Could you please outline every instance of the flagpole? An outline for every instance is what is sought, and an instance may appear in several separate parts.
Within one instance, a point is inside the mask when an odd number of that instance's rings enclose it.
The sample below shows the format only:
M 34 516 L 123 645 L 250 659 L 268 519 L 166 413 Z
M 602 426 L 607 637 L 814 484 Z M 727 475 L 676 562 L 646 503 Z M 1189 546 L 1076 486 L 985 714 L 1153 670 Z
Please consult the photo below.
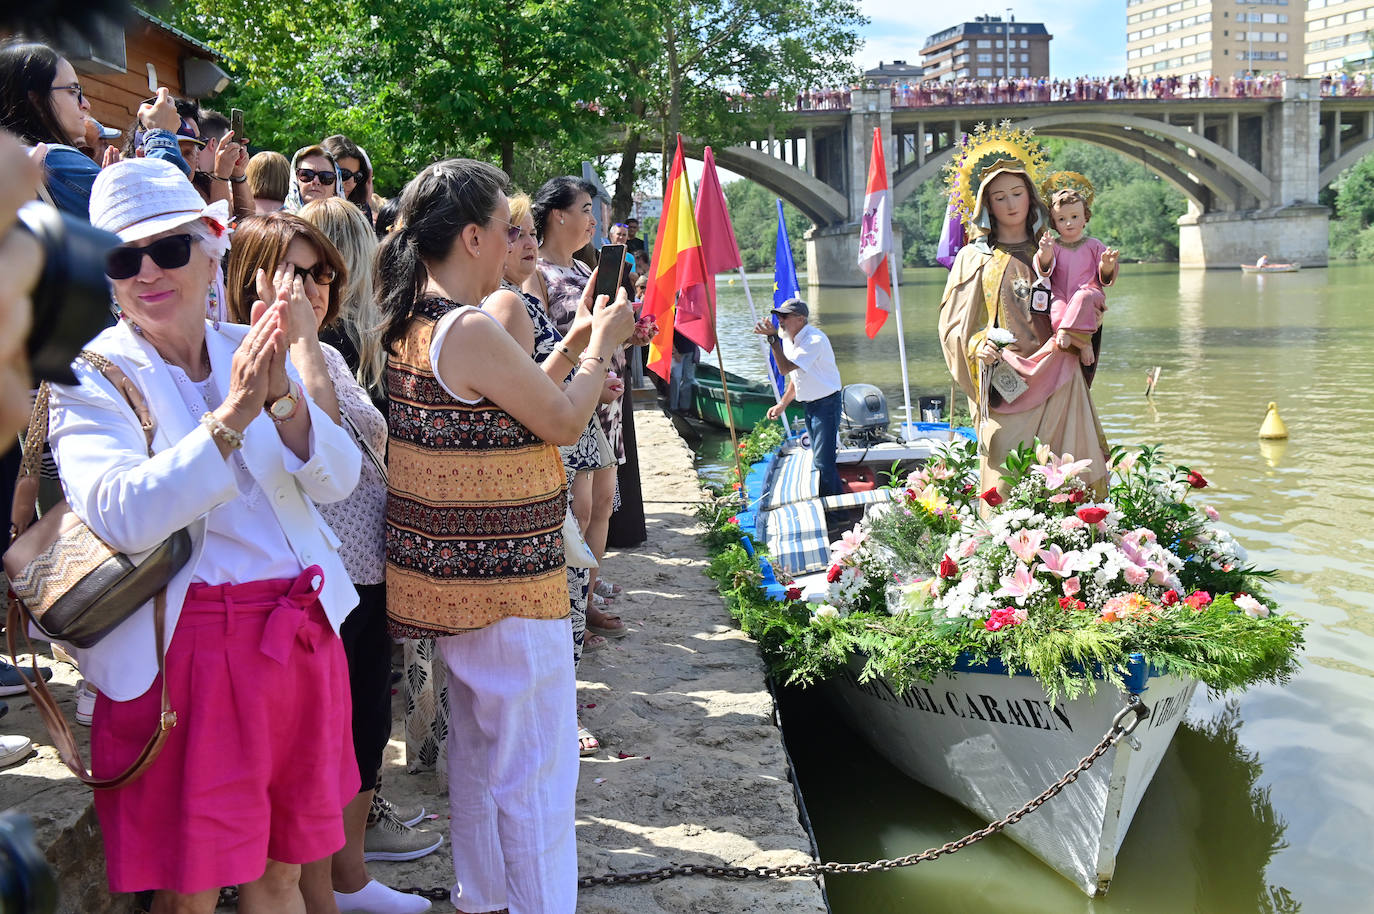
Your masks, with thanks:
M 911 426 L 912 418 L 909 377 L 904 333 L 903 326 L 898 271 L 894 261 L 895 251 L 890 251 L 886 258 L 888 264 L 892 295 L 892 302 L 896 320 L 896 330 L 899 342 L 899 351 L 906 419 L 903 425 L 902 441 L 909 441 L 913 437 Z
M 732 451 L 740 484 L 740 498 L 747 501 L 747 494 L 745 490 L 745 475 L 742 464 L 731 402 L 731 396 L 723 361 L 722 346 L 718 333 L 716 333 L 716 344 L 714 348 L 717 356 L 725 405 L 725 415 L 731 438 Z M 717 314 L 712 281 L 704 283 L 709 313 L 713 315 Z M 702 260 L 703 276 L 707 275 L 704 254 L 699 244 L 697 249 Z
M 764 360 L 765 371 L 769 376 L 769 385 L 774 391 L 776 403 L 781 404 L 782 400 L 782 392 L 777 389 L 776 379 L 772 377 L 769 360 L 770 352 L 767 342 L 760 336 L 758 341 Z M 751 326 L 756 326 L 758 322 L 757 312 L 753 300 L 749 284 L 744 270 L 742 266 L 737 268 L 750 312 L 751 320 Z M 785 435 L 790 434 L 790 430 L 785 407 L 778 417 L 783 426 Z

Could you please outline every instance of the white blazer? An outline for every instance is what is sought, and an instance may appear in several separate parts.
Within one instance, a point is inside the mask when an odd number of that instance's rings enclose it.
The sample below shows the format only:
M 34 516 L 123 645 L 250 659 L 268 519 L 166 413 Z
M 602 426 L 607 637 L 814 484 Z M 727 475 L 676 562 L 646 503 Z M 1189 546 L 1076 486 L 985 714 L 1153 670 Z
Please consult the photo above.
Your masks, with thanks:
M 86 348 L 103 354 L 123 370 L 143 394 L 157 426 L 150 459 L 143 432 L 131 407 L 100 372 L 81 359 L 74 366 L 79 386 L 52 386 L 49 437 L 69 506 L 100 538 L 138 561 L 175 531 L 186 527 L 192 541 L 192 556 L 167 587 L 167 644 L 171 641 L 188 588 L 202 555 L 208 511 L 240 496 L 231 467 L 206 429 L 189 413 L 167 366 L 151 345 L 122 322 L 98 335 Z M 321 603 L 336 632 L 359 599 L 336 549 L 340 543 L 311 501 L 331 502 L 346 498 L 358 483 L 361 455 L 350 435 L 307 398 L 312 424 L 310 457 L 303 465 L 286 449 L 270 417 L 264 412 L 247 426 L 242 455 L 249 471 L 268 496 L 267 500 L 302 568 L 317 564 L 325 571 Z M 67 648 L 76 656 L 86 679 L 115 701 L 130 701 L 146 692 L 157 676 L 152 602 L 147 603 L 90 649 Z M 250 328 L 226 323 L 217 331 L 207 321 L 206 340 L 213 377 L 226 389 L 233 353 Z M 288 373 L 299 382 L 298 373 L 288 364 Z

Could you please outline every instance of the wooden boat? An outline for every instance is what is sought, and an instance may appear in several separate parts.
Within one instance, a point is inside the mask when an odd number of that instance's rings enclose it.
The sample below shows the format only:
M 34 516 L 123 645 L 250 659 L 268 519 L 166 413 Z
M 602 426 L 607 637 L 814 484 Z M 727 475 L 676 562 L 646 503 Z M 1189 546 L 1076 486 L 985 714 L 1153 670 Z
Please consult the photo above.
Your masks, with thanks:
M 1000 662 L 978 664 L 965 657 L 952 674 L 898 693 L 881 680 L 859 683 L 862 656 L 824 686 L 845 720 L 899 770 L 991 821 L 1023 805 L 1072 768 L 1097 745 L 1127 698 L 1099 680 L 1095 694 L 1052 704 L 1038 682 L 1029 675 L 1009 676 Z M 1130 738 L 1117 744 L 1057 797 L 1006 830 L 1009 837 L 1092 896 L 1106 891 L 1113 877 L 1118 853 L 1140 801 L 1179 725 L 1198 682 L 1156 675 L 1138 655 L 1126 675 L 1127 695 L 1138 696 L 1152 712 Z M 752 468 L 745 482 L 750 508 L 737 516 L 741 529 L 767 544 L 771 558 L 759 559 L 765 590 L 779 600 L 785 595 L 775 573 L 785 571 L 806 595 L 825 591 L 830 542 L 860 517 L 865 507 L 897 490 L 849 484 L 847 493 L 820 499 L 808 449 L 791 440 Z M 904 444 L 888 442 L 865 449 L 843 447 L 837 460 L 846 479 L 865 466 L 880 476 L 896 462 L 899 467 L 925 459 L 950 437 L 948 425 L 921 423 L 916 432 L 926 434 Z
M 1295 272 L 1301 270 L 1301 265 L 1294 263 L 1268 263 L 1263 265 L 1251 264 L 1242 264 L 1241 268 L 1244 273 L 1252 274 Z
M 725 379 L 729 389 L 729 412 L 738 431 L 747 432 L 766 417 L 767 410 L 777 402 L 770 384 L 750 380 L 726 371 Z M 725 394 L 719 368 L 699 364 L 693 394 L 693 410 L 703 422 L 722 428 L 729 427 Z

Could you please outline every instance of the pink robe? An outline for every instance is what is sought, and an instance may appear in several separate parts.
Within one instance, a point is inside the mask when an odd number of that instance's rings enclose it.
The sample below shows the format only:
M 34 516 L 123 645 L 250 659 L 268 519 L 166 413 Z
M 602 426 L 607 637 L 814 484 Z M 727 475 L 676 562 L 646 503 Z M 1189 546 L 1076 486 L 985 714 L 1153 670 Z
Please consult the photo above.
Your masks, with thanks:
M 1076 248 L 1070 248 L 1056 241 L 1054 263 L 1051 274 L 1051 323 L 1052 329 L 1092 334 L 1100 327 L 1102 314 L 1107 309 L 1098 270 L 1100 259 L 1107 246 L 1097 238 L 1085 237 Z

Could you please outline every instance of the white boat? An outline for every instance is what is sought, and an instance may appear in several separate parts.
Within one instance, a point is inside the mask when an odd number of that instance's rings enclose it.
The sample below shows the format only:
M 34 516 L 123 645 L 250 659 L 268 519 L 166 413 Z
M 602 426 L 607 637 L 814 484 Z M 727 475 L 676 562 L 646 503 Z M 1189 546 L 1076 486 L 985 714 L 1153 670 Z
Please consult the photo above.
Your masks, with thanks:
M 1294 263 L 1268 263 L 1263 265 L 1255 264 L 1242 264 L 1241 268 L 1244 273 L 1253 274 L 1294 272 L 1301 270 L 1301 265 Z
M 904 773 L 992 821 L 1020 807 L 1070 770 L 1098 744 L 1127 699 L 1102 681 L 1093 696 L 1051 703 L 1039 683 L 1029 675 L 1009 676 L 1001 665 L 960 664 L 955 674 L 897 693 L 881 680 L 860 684 L 861 657 L 840 677 L 825 683 L 845 718 L 875 750 Z M 1117 855 L 1141 799 L 1192 697 L 1197 680 L 1152 676 L 1142 658 L 1125 677 L 1129 695 L 1138 695 L 1152 712 L 1128 740 L 1117 744 L 1059 795 L 1006 830 L 1009 837 L 1092 896 L 1106 891 L 1114 874 Z M 786 572 L 805 595 L 825 590 L 830 542 L 856 521 L 868 504 L 888 498 L 896 490 L 861 486 L 845 494 L 820 499 L 809 449 L 793 439 L 754 467 L 746 481 L 751 508 L 737 516 L 741 528 L 767 544 L 771 561 L 761 561 L 765 589 L 776 599 L 785 596 L 773 570 Z M 879 476 L 893 465 L 923 461 L 949 440 L 948 426 L 922 425 L 924 436 L 904 443 L 885 442 L 866 448 L 841 448 L 836 461 L 842 467 L 864 467 Z
M 1121 694 L 1099 682 L 1096 695 L 1051 704 L 1036 679 L 973 666 L 897 694 L 881 680 L 860 684 L 856 675 L 862 661 L 854 661 L 844 677 L 827 681 L 827 688 L 847 720 L 876 751 L 904 773 L 991 821 L 1015 810 L 1071 769 L 1098 744 L 1126 702 Z M 1106 891 L 1114 875 L 1117 855 L 1140 802 L 1192 698 L 1197 680 L 1150 676 L 1142 663 L 1130 680 L 1130 688 L 1150 710 L 1150 717 L 1054 798 L 1004 831 L 1011 839 L 1092 896 Z

